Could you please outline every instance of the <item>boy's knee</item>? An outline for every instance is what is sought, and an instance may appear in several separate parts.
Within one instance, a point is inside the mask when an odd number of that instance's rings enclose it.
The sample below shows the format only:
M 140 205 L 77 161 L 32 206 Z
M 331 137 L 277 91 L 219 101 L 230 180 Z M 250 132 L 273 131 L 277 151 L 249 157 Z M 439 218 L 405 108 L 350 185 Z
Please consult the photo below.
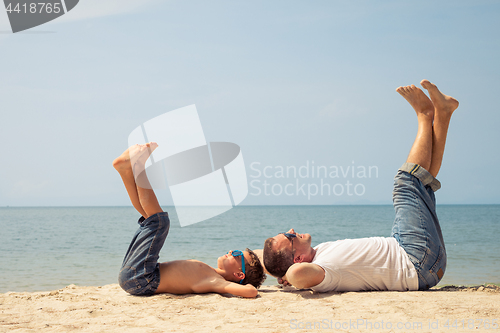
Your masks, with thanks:
M 136 269 L 133 267 L 127 266 L 129 267 L 122 267 L 119 274 L 118 278 L 118 282 L 121 288 L 128 293 L 135 295 L 136 291 L 140 289 L 140 284 L 139 284 L 137 279 L 136 278 Z
M 150 296 L 154 294 L 158 286 L 159 282 L 159 275 L 156 275 L 155 272 L 148 274 L 138 273 L 135 267 L 127 266 L 121 268 L 121 270 L 118 277 L 118 281 L 121 288 L 128 293 L 135 296 Z

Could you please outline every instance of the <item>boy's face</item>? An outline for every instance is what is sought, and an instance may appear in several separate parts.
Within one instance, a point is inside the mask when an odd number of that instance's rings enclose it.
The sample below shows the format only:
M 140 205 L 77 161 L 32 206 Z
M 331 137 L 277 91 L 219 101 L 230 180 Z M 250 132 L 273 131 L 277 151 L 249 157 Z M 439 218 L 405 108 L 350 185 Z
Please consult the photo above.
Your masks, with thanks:
M 232 276 L 234 278 L 230 280 L 238 283 L 241 279 L 234 275 L 234 273 L 242 273 L 242 263 L 241 256 L 234 257 L 231 253 L 233 252 L 229 250 L 229 253 L 222 256 L 218 258 L 217 264 L 218 268 L 228 273 L 228 276 Z M 251 257 L 248 251 L 242 251 L 245 258 L 245 262 L 251 262 Z

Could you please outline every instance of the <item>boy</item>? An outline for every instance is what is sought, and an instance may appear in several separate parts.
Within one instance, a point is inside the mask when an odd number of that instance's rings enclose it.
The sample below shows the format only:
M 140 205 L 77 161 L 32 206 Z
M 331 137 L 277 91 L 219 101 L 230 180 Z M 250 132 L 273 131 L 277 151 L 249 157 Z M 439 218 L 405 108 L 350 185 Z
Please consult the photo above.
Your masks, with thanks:
M 119 172 L 132 203 L 138 212 L 142 215 L 138 222 L 140 226 L 135 235 L 125 256 L 119 276 L 120 286 L 127 292 L 133 295 L 147 296 L 159 293 L 185 294 L 192 293 L 227 293 L 244 297 L 256 297 L 258 293 L 257 289 L 262 283 L 265 278 L 262 266 L 257 256 L 250 250 L 243 251 L 234 250 L 225 255 L 218 258 L 217 268 L 213 268 L 202 262 L 195 260 L 181 260 L 158 263 L 159 253 L 168 234 L 170 223 L 168 214 L 161 209 L 154 192 L 149 185 L 144 170 L 145 162 L 158 145 L 154 141 L 146 144 L 133 146 L 126 150 L 123 154 L 113 161 L 114 168 Z M 135 181 L 140 178 L 140 182 Z

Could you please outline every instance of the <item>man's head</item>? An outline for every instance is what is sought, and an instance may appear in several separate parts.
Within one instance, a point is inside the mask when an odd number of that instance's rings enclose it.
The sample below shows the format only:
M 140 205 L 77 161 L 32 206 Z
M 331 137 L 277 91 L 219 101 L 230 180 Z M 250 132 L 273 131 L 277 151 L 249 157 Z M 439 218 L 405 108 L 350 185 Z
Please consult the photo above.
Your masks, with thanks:
M 272 275 L 279 278 L 283 277 L 290 266 L 295 263 L 306 262 L 311 262 L 314 257 L 314 250 L 311 246 L 311 238 L 310 234 L 297 234 L 292 228 L 288 232 L 279 234 L 273 237 L 266 239 L 263 251 L 264 264 L 268 272 Z
M 245 251 L 230 251 L 225 255 L 218 258 L 218 268 L 222 270 L 223 272 L 222 276 L 227 280 L 243 284 L 251 284 L 258 289 L 265 279 L 265 274 L 261 263 L 257 255 L 251 250 L 247 248 Z M 242 258 L 244 263 L 244 268 L 242 264 Z

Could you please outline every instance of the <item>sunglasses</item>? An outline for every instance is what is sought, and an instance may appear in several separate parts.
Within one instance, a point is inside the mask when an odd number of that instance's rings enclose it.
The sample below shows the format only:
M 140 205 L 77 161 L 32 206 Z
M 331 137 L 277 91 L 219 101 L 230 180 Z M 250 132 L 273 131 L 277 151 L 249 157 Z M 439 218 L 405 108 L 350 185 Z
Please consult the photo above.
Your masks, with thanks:
M 245 273 L 245 262 L 243 252 L 239 250 L 234 250 L 227 253 L 230 254 L 234 257 L 236 258 L 240 256 L 241 256 L 242 264 L 242 271 L 244 275 Z M 242 284 L 244 279 L 244 278 L 239 281 L 239 284 Z
M 291 240 L 292 248 L 292 262 L 294 262 L 293 244 L 293 239 L 297 237 L 295 234 L 288 233 L 284 232 L 285 233 L 280 233 L 283 234 L 290 242 Z

